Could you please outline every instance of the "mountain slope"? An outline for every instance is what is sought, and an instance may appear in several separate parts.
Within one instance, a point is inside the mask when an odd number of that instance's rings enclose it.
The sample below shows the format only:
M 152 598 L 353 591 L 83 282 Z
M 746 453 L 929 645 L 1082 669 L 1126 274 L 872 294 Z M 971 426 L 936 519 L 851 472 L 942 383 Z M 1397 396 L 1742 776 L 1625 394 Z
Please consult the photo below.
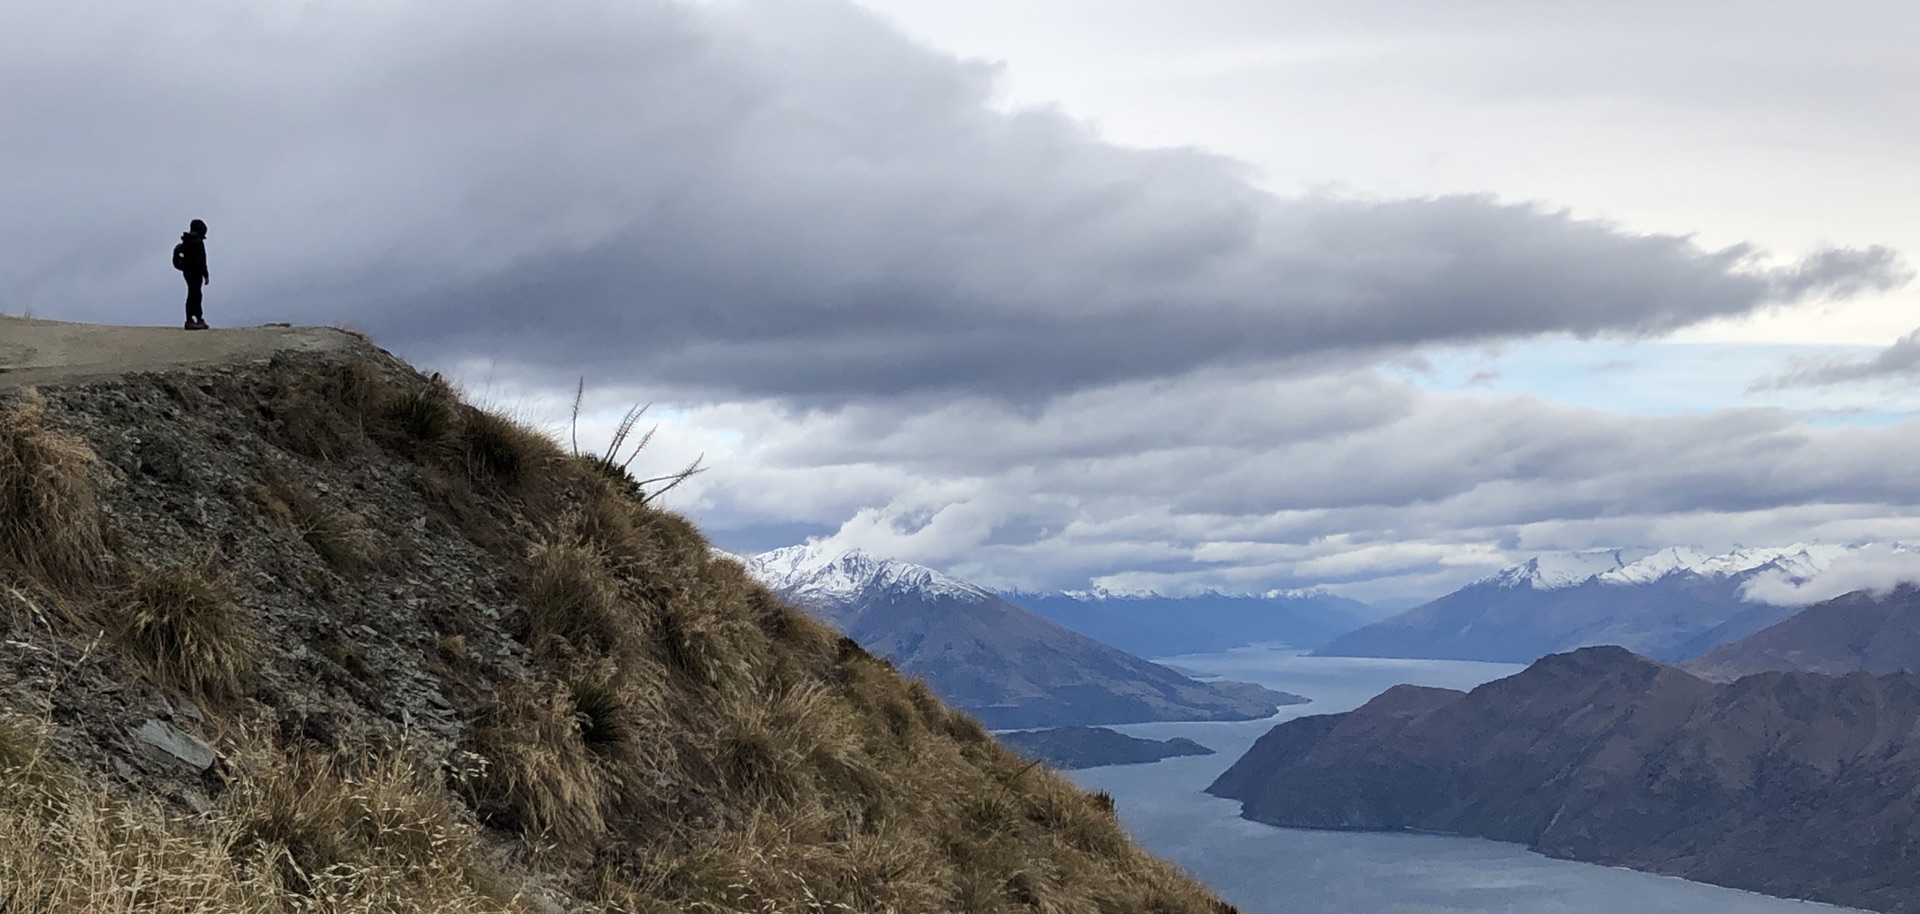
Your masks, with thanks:
M 747 559 L 749 572 L 782 597 L 816 612 L 864 647 L 892 661 L 904 672 L 924 678 L 943 698 L 973 713 L 990 727 L 1007 728 L 1134 723 L 1155 720 L 1245 720 L 1269 716 L 1277 705 L 1304 702 L 1302 698 L 1244 683 L 1203 683 L 1063 628 L 1011 604 L 991 592 L 923 566 L 876 559 L 855 551 L 829 550 L 817 544 L 775 550 Z
M 1920 873 L 1910 862 L 1920 850 L 1920 677 L 1767 673 L 1719 686 L 1610 646 L 1545 657 L 1520 673 L 1466 692 L 1398 686 L 1351 713 L 1297 719 L 1273 728 L 1207 790 L 1242 802 L 1247 819 L 1293 827 L 1428 830 L 1520 842 L 1548 855 L 1641 869 L 1772 894 L 1909 914 L 1920 910 Z
M 1399 615 L 1339 636 L 1315 652 L 1325 656 L 1363 656 L 1529 662 L 1543 655 L 1589 645 L 1616 644 L 1660 661 L 1686 660 L 1791 617 L 1798 609 L 1744 601 L 1741 589 L 1761 574 L 1805 581 L 1851 547 L 1797 545 L 1771 549 L 1745 549 L 1714 556 L 1680 546 L 1657 550 L 1622 550 L 1537 557 Z
M 0 909 L 30 911 L 624 912 L 1161 910 L 1213 914 L 1227 910 L 1194 883 L 1133 847 L 1106 803 L 1005 750 L 971 719 L 721 561 L 686 520 L 641 502 L 631 481 L 504 419 L 460 403 L 450 389 L 344 333 L 308 330 L 335 343 L 319 353 L 244 347 L 235 359 L 87 379 L 0 394 Z
M 1168 597 L 1155 594 L 1123 595 L 1098 593 L 1004 593 L 1003 598 L 1071 630 L 1142 657 L 1161 657 L 1216 652 L 1256 643 L 1282 642 L 1297 648 L 1317 648 L 1337 636 L 1362 626 L 1369 616 L 1367 605 L 1323 592 L 1283 592 L 1257 596 L 1210 593 L 1184 597 Z
M 1800 671 L 1839 675 L 1857 671 L 1878 674 L 1902 672 L 1920 673 L 1920 590 L 1908 585 L 1886 594 L 1858 592 L 1809 607 L 1786 620 L 1739 641 L 1719 647 L 1686 665 L 1689 670 L 1709 678 L 1727 680 L 1767 671 Z

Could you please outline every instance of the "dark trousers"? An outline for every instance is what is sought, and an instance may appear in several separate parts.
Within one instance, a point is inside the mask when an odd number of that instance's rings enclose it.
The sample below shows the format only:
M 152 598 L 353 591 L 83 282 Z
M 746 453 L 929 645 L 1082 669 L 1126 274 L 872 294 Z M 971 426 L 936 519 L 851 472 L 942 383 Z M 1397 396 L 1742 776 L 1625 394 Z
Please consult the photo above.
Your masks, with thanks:
M 186 276 L 188 291 L 185 306 L 186 317 L 190 320 L 202 320 L 202 277 L 196 276 Z

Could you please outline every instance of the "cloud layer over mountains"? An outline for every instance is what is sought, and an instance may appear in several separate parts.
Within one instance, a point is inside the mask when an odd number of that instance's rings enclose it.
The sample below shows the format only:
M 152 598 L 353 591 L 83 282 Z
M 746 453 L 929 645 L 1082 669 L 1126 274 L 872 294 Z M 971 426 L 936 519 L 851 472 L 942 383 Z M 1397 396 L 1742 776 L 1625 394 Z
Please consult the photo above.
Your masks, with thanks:
M 833 530 L 876 553 L 932 563 L 993 584 L 1266 587 L 1397 575 L 1417 587 L 1499 560 L 1502 548 L 1797 538 L 1886 527 L 1887 506 L 1920 502 L 1920 484 L 1897 472 L 1920 430 L 1814 431 L 1772 411 L 1658 419 L 1422 392 L 1365 367 L 1425 345 L 1483 343 L 1547 334 L 1647 336 L 1756 309 L 1889 288 L 1907 275 L 1887 249 L 1826 249 L 1783 263 L 1747 246 L 1717 248 L 1482 196 L 1395 200 L 1266 194 L 1240 165 L 1190 149 L 1122 149 L 1053 110 L 1005 110 L 991 68 L 917 47 L 852 5 L 826 0 L 688 4 L 649 0 L 537 4 L 519 0 L 30 4 L 1 0 L 0 84 L 33 88 L 0 94 L 6 225 L 0 227 L 0 310 L 69 319 L 170 322 L 180 293 L 162 253 L 189 217 L 213 223 L 209 313 L 219 321 L 349 322 L 403 354 L 441 364 L 488 363 L 507 387 L 571 386 L 573 378 L 684 406 L 677 449 L 708 448 L 720 469 L 688 489 L 693 512 L 719 529 Z

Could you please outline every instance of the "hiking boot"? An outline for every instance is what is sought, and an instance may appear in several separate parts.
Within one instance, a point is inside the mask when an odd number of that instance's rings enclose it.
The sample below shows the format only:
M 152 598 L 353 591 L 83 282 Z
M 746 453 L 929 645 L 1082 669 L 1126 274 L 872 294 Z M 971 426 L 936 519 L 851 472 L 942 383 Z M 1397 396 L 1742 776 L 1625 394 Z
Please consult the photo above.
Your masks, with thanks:
M 203 320 L 188 319 L 185 323 L 184 330 L 200 330 L 207 329 L 207 326 Z

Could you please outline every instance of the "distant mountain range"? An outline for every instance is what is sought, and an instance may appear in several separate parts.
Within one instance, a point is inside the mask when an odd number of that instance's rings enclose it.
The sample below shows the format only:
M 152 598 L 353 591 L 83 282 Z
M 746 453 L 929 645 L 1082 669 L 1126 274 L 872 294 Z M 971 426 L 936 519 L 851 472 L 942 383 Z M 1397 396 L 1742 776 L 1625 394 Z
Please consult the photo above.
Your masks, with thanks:
M 1321 655 L 1529 662 L 1544 655 L 1590 645 L 1615 644 L 1665 663 L 1693 658 L 1791 617 L 1799 609 L 1746 601 L 1743 588 L 1765 574 L 1799 584 L 1824 571 L 1834 560 L 1864 547 L 1795 544 L 1787 547 L 1737 550 L 1716 555 L 1685 547 L 1600 551 L 1536 557 L 1408 611 L 1335 638 L 1315 652 Z
M 1272 592 L 1262 595 L 1235 595 L 1211 593 L 1177 597 L 1148 594 L 1114 594 L 1101 591 L 1058 593 L 1003 592 L 1005 599 L 1081 634 L 1141 656 L 1157 657 L 1216 652 L 1256 643 L 1279 642 L 1302 649 L 1316 648 L 1378 616 L 1366 604 L 1317 590 Z
M 1805 898 L 1899 914 L 1920 912 L 1920 688 L 1915 674 L 1829 676 L 1803 672 L 1766 672 L 1719 685 L 1614 647 L 1593 647 L 1543 658 L 1519 674 L 1464 692 L 1399 685 L 1352 712 L 1295 719 L 1273 728 L 1207 790 L 1241 802 L 1244 817 L 1276 825 L 1314 828 L 1435 831 L 1519 842 L 1547 855 L 1653 871 L 1785 897 Z M 1828 607 L 1850 618 L 1861 618 L 1844 600 Z M 1898 612 L 1910 620 L 1913 594 Z
M 891 661 L 903 671 L 923 678 L 945 700 L 969 711 L 993 729 L 1132 723 L 1161 720 L 1246 720 L 1269 716 L 1280 705 L 1306 702 L 1305 698 L 1247 683 L 1199 681 L 1074 632 L 1007 602 L 995 593 L 927 567 L 810 545 L 780 549 L 743 559 L 750 573 L 780 596 L 824 618 L 868 650 Z

